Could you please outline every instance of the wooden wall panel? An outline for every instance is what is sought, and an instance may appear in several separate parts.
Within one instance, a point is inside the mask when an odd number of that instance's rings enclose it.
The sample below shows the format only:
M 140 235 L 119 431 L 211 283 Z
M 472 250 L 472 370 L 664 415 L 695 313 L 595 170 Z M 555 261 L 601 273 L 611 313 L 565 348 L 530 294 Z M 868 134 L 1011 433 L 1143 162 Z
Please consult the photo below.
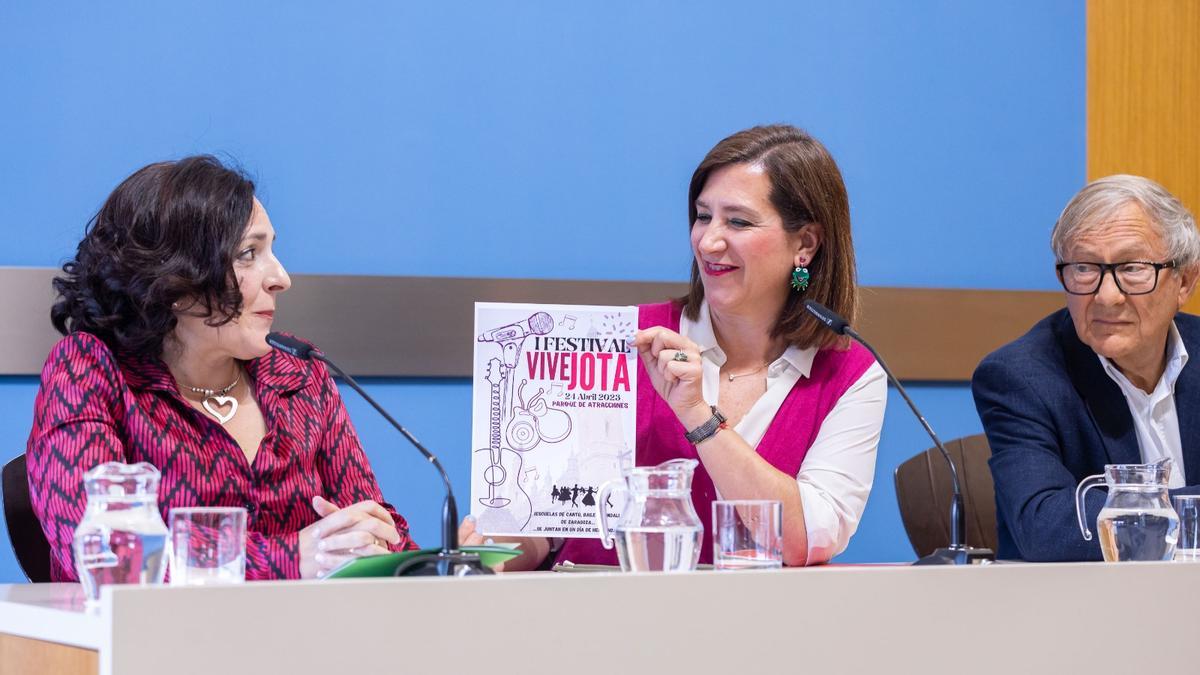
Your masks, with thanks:
M 294 288 L 280 298 L 277 327 L 316 342 L 353 375 L 462 378 L 470 374 L 474 301 L 600 304 L 622 305 L 661 301 L 686 292 L 685 283 L 321 275 L 293 275 Z M 985 354 L 1024 333 L 1039 319 L 1063 305 L 1062 292 L 1039 292 L 863 287 L 863 311 L 859 331 L 881 351 L 899 377 L 910 380 L 966 381 Z M 0 375 L 36 375 L 58 336 L 48 322 L 53 269 L 0 267 L 0 314 L 9 320 L 0 323 Z
M 1121 172 L 1142 175 L 1160 182 L 1196 213 L 1200 206 L 1200 16 L 1200 0 L 1089 0 L 1087 7 L 1087 180 Z M 1186 310 L 1200 314 L 1200 297 L 1193 297 Z
M 983 357 L 1024 334 L 1040 319 L 1065 306 L 1064 292 L 864 287 L 862 291 L 863 304 L 858 332 L 876 348 L 899 378 L 906 380 L 944 381 L 968 381 Z

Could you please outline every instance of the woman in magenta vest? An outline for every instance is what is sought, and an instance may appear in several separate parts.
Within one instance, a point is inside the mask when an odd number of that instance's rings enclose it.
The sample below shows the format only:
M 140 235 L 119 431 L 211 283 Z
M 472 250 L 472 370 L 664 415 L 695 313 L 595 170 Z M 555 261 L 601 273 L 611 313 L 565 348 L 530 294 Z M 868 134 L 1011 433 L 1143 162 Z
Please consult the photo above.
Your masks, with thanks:
M 774 499 L 782 502 L 785 565 L 822 564 L 844 550 L 861 517 L 870 490 L 887 391 L 884 372 L 865 349 L 834 335 L 803 310 L 802 300 L 815 299 L 853 322 L 859 305 L 847 193 L 839 169 L 823 145 L 799 129 L 782 125 L 751 128 L 726 138 L 709 152 L 692 176 L 688 203 L 692 267 L 689 295 L 676 301 L 640 307 L 636 345 L 640 353 L 636 457 L 638 465 L 653 465 L 677 457 L 699 459 L 693 484 L 693 502 L 707 533 L 700 562 L 711 562 L 711 502 L 716 499 Z M 568 539 L 555 556 L 558 562 L 617 564 L 615 552 L 603 549 L 597 539 Z M 527 554 L 507 564 L 510 570 L 536 566 L 550 551 L 549 541 L 526 541 Z M 472 541 L 478 537 L 468 521 L 462 531 Z

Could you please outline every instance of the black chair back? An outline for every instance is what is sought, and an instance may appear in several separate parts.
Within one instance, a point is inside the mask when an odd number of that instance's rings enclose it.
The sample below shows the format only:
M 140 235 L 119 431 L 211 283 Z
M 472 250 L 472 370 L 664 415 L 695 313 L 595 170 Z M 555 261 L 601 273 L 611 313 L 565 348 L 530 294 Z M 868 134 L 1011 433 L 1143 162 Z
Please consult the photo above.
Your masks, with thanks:
M 19 564 L 29 580 L 33 582 L 50 582 L 50 547 L 32 506 L 29 491 L 25 453 L 7 462 L 2 471 L 2 489 L 5 519 L 11 544 Z
M 894 475 L 897 500 L 905 530 L 918 559 L 950 544 L 950 503 L 953 492 L 949 469 L 940 452 L 935 446 L 915 456 L 898 466 Z M 985 435 L 979 434 L 945 442 L 946 449 L 957 462 L 966 515 L 966 544 L 997 551 L 997 523 L 993 480 L 987 462 L 991 453 Z

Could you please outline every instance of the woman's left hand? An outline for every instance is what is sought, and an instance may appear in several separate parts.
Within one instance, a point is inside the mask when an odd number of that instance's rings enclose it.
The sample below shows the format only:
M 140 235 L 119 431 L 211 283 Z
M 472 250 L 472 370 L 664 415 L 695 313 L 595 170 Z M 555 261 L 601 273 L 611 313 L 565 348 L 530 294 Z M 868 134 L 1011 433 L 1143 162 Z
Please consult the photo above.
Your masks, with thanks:
M 472 515 L 468 515 L 463 518 L 458 530 L 458 546 L 479 546 L 492 543 L 484 538 L 482 534 L 477 531 L 476 526 L 476 520 Z
M 653 327 L 638 332 L 633 343 L 649 375 L 655 389 L 669 405 L 685 428 L 690 430 L 706 422 L 712 415 L 711 409 L 703 396 L 700 346 L 675 332 L 663 327 Z
M 490 545 L 495 542 L 490 538 L 486 538 L 476 530 L 476 520 L 474 516 L 468 515 L 462 519 L 458 532 L 459 544 L 460 547 Z M 505 563 L 501 562 L 492 567 L 493 571 L 501 573 L 504 569 Z

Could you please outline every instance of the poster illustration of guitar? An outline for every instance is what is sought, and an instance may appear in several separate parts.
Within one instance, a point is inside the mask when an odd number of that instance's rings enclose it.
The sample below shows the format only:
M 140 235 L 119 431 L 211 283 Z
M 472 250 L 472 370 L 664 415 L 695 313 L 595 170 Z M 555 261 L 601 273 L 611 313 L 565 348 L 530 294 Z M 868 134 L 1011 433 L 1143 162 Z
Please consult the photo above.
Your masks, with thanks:
M 472 406 L 472 459 L 470 511 L 481 534 L 562 537 L 598 537 L 595 506 L 600 487 L 607 481 L 620 478 L 622 468 L 634 464 L 637 353 L 629 344 L 637 329 L 637 307 L 476 303 Z M 619 518 L 619 504 L 609 504 L 608 515 Z

